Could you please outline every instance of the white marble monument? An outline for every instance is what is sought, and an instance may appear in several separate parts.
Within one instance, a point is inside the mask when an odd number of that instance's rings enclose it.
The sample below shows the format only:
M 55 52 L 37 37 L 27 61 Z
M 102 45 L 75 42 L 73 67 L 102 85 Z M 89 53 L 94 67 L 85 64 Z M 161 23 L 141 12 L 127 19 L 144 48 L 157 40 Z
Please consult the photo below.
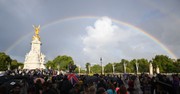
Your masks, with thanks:
M 39 32 L 40 26 L 36 27 L 37 26 L 33 26 L 35 30 L 35 35 L 32 37 L 31 48 L 30 52 L 26 54 L 25 58 L 24 67 L 23 69 L 45 69 L 44 62 L 45 64 L 45 55 L 41 53 L 41 44 L 42 44 L 40 40 Z

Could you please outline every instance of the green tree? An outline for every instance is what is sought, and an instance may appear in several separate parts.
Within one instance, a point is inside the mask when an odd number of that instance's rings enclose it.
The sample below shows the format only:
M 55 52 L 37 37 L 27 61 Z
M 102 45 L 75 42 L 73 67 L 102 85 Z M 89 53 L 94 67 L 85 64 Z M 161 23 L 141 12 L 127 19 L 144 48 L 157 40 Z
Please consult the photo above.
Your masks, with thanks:
M 178 73 L 180 73 L 180 59 L 176 59 L 178 60 L 173 63 L 173 64 L 175 67 L 173 70 L 173 72 Z
M 139 67 L 138 71 L 142 73 L 143 72 L 149 72 L 149 63 L 147 59 L 141 58 L 143 59 L 138 59 L 137 62 Z
M 75 73 L 79 73 L 79 68 L 77 66 L 74 71 Z
M 12 60 L 11 65 L 11 69 L 14 70 L 14 69 L 18 69 L 19 65 L 20 64 L 16 61 L 18 60 Z
M 85 73 L 87 72 L 83 69 L 81 69 L 81 73 Z
M 123 73 L 123 65 L 120 63 L 115 63 L 115 72 L 118 73 Z
M 11 57 L 2 52 L 0 52 L 0 71 L 4 71 L 8 69 L 8 65 L 10 68 L 11 64 L 12 59 L 10 58 Z
M 124 63 L 126 67 L 126 72 L 132 72 L 132 66 L 128 60 L 124 59 L 122 59 L 120 63 L 122 64 L 123 68 L 123 73 L 124 71 Z
M 109 64 L 105 65 L 104 70 L 105 73 L 112 73 L 113 72 L 113 68 L 111 63 L 107 63 Z
M 137 61 L 138 60 L 134 59 L 129 62 L 129 66 L 127 67 L 129 67 L 131 72 L 134 73 L 136 73 L 136 65 L 135 65 Z
M 155 58 L 154 57 L 152 62 L 154 63 L 152 63 L 154 68 L 156 68 L 158 66 L 160 70 L 160 72 L 171 72 L 174 70 L 172 69 L 176 67 L 173 65 L 173 60 L 167 56 L 163 55 L 156 55 Z
M 101 73 L 101 66 L 97 64 L 96 64 L 92 66 L 91 69 L 92 73 Z
M 52 61 L 48 61 L 45 65 L 47 69 L 55 69 L 53 70 L 57 69 L 57 65 Z
M 74 61 L 73 61 L 72 57 L 64 55 L 62 56 L 58 56 L 53 60 L 53 64 L 54 62 L 56 67 L 57 65 L 57 69 L 58 68 L 61 70 L 68 70 L 68 68 L 69 64 L 70 64 L 74 65 Z
M 19 68 L 22 69 L 24 67 L 24 63 L 18 62 L 18 70 Z

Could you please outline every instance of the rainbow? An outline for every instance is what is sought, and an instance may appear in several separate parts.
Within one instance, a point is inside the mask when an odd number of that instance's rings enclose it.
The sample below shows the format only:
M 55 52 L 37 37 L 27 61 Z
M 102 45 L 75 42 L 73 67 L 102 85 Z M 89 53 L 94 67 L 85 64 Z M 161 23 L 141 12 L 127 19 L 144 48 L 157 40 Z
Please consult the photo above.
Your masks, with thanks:
M 132 28 L 132 29 L 140 32 L 149 38 L 153 41 L 158 45 L 165 51 L 169 54 L 170 54 L 172 58 L 177 59 L 176 55 L 171 51 L 162 43 L 156 38 L 151 35 L 143 30 L 130 24 L 124 22 L 111 18 L 112 22 L 126 26 Z M 94 16 L 76 16 L 74 17 L 69 17 L 62 19 L 56 20 L 45 24 L 41 26 L 41 29 L 44 29 L 56 24 L 65 22 L 74 20 L 83 19 L 98 19 L 102 17 Z M 31 35 L 33 32 L 31 32 L 27 34 L 26 35 L 21 37 L 13 44 L 5 50 L 6 53 L 10 52 L 13 48 L 17 46 L 17 44 L 18 44 L 25 38 Z

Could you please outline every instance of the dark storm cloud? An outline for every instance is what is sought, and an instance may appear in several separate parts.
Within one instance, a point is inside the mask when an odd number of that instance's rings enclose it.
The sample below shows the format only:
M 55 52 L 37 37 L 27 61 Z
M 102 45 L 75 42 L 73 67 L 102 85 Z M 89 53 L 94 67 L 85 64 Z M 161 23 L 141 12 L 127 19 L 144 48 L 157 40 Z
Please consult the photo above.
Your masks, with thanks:
M 24 0 L 18 1 L 14 0 L 10 1 L 5 0 L 1 0 L 0 3 L 0 51 L 4 51 L 14 44 L 24 36 L 32 32 L 32 34 L 27 37 L 22 39 L 14 48 L 7 53 L 15 59 L 23 62 L 24 56 L 30 49 L 30 45 L 31 39 L 33 32 L 32 24 L 39 25 L 39 23 L 42 27 L 51 22 L 61 19 L 76 16 L 92 15 L 93 16 L 108 16 L 109 18 L 113 18 L 117 20 L 122 21 L 127 23 L 138 27 L 150 34 L 159 40 L 169 48 L 179 59 L 180 55 L 180 51 L 178 50 L 180 46 L 179 35 L 180 37 L 179 29 L 180 31 L 180 2 L 177 0 L 169 1 L 171 0 L 149 1 L 143 1 L 139 0 L 135 1 L 127 1 L 118 0 L 120 1 L 110 0 L 94 0 L 86 1 L 82 0 L 70 1 L 64 1 L 54 0 L 56 1 L 48 0 L 30 0 L 32 1 Z M 58 25 L 54 25 L 44 29 L 40 33 L 43 42 L 42 51 L 46 54 L 47 58 L 52 59 L 56 56 L 60 54 L 68 54 L 72 55 L 77 54 L 74 58 L 80 62 L 80 60 L 76 58 L 81 58 L 83 46 L 85 46 L 80 42 L 82 41 L 79 36 L 82 36 L 86 34 L 86 26 L 93 26 L 94 22 L 85 23 L 88 20 L 83 20 L 82 22 L 75 20 L 76 24 L 70 21 L 66 23 L 59 23 Z M 129 55 L 127 49 L 126 50 L 124 55 L 133 57 L 136 55 L 134 54 Z M 149 55 L 144 53 L 144 57 Z M 87 61 L 84 59 L 89 57 L 83 57 L 84 61 Z M 79 53 L 75 52 L 78 51 Z M 132 47 L 127 47 L 128 48 Z

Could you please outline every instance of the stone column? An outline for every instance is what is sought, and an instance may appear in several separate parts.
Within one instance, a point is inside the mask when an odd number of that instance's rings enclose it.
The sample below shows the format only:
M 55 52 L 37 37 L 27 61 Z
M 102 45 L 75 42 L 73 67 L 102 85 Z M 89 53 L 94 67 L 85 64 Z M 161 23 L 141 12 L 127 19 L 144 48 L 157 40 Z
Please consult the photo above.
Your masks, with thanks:
M 21 68 L 21 66 L 18 66 L 18 70 L 22 69 Z
M 10 70 L 10 64 L 8 64 L 7 68 L 8 66 L 8 70 Z
M 49 66 L 49 69 L 51 69 L 51 66 Z
M 151 62 L 149 65 L 149 74 L 152 75 L 153 75 L 153 67 Z
M 157 65 L 156 72 L 158 75 L 160 73 L 159 68 Z
M 138 75 L 138 73 L 139 63 L 137 63 L 137 60 L 135 64 L 136 64 L 136 71 Z
M 60 64 L 58 64 L 57 69 L 58 67 L 58 71 L 60 71 Z M 70 72 L 70 71 L 69 70 L 69 72 Z
M 91 66 L 88 66 L 89 72 L 90 75 L 90 69 L 91 71 L 90 67 Z
M 113 71 L 113 75 L 115 73 L 114 62 L 112 65 Z
M 125 62 L 123 63 L 124 67 L 124 73 L 126 73 L 126 63 Z
M 80 76 L 80 70 L 81 72 L 80 66 L 78 66 L 78 71 Z
M 104 66 L 102 66 L 102 74 L 104 74 Z

